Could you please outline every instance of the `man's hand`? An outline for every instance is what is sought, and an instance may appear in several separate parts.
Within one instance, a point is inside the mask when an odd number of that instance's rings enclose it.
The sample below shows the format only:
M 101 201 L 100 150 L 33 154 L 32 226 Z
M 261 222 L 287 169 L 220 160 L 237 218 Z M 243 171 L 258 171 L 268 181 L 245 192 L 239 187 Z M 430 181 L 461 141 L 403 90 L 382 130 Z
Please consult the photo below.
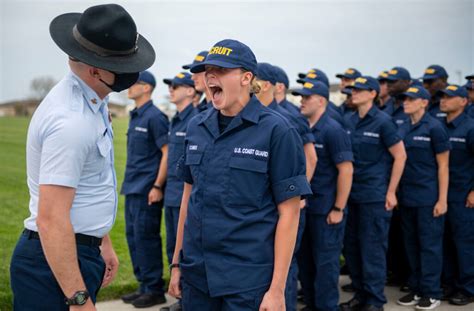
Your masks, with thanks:
M 284 290 L 277 290 L 270 288 L 265 294 L 263 298 L 262 302 L 260 306 L 259 311 L 285 311 L 285 301 Z
M 169 284 L 168 293 L 170 295 L 176 298 L 181 298 L 181 288 L 180 283 L 181 273 L 179 268 L 173 268 L 171 271 L 171 275 Z
M 119 265 L 119 261 L 110 241 L 110 239 L 107 235 L 104 239 L 104 243 L 101 247 L 101 254 L 103 258 L 106 265 L 105 272 L 101 288 L 108 286 L 112 282 L 115 277 L 118 270 Z
M 334 211 L 334 210 L 330 212 L 327 217 L 327 223 L 330 225 L 334 225 L 340 223 L 343 219 L 344 213 L 341 211 Z
M 398 202 L 396 196 L 394 192 L 388 191 L 386 195 L 386 200 L 385 207 L 387 211 L 391 211 L 392 210 L 397 206 Z
M 466 207 L 470 208 L 474 208 L 474 191 L 470 191 L 467 198 L 466 203 Z
M 152 188 L 149 193 L 148 196 L 148 205 L 150 205 L 154 203 L 159 202 L 163 199 L 163 194 L 161 189 L 153 188 Z
M 442 202 L 438 201 L 435 205 L 433 212 L 433 216 L 436 217 L 438 217 L 444 215 L 447 211 L 447 202 Z

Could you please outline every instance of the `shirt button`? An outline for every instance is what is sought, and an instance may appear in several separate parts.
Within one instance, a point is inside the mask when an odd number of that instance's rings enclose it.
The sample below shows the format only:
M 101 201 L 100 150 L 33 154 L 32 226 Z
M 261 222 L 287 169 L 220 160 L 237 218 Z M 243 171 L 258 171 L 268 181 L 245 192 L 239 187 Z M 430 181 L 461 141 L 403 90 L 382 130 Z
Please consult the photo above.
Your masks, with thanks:
M 290 191 L 295 191 L 296 187 L 294 185 L 290 185 L 289 188 Z

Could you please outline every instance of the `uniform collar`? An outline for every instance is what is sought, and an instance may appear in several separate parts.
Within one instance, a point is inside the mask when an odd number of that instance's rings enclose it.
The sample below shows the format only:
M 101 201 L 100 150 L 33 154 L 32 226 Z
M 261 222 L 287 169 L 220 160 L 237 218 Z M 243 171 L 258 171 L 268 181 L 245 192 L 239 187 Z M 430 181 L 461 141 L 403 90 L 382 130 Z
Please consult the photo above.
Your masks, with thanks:
M 86 101 L 88 105 L 93 112 L 93 113 L 97 113 L 101 108 L 102 106 L 107 105 L 109 97 L 107 95 L 102 101 L 100 98 L 94 90 L 90 87 L 79 77 L 71 71 L 70 73 L 70 77 L 74 84 L 80 88 L 85 101 Z
M 260 112 L 263 106 L 253 94 L 248 103 L 242 110 L 239 114 L 235 116 L 231 123 L 228 127 L 224 132 L 225 133 L 230 131 L 235 128 L 241 124 L 243 120 L 256 124 L 257 124 L 260 116 Z M 204 124 L 216 139 L 220 135 L 218 123 L 218 117 L 219 111 L 215 109 L 209 109 L 204 113 L 204 117 L 200 120 L 198 124 Z
M 314 126 L 315 129 L 317 130 L 321 130 L 321 129 L 325 123 L 326 123 L 328 118 L 328 114 L 327 109 L 330 109 L 327 106 L 325 112 L 321 115 L 319 119 Z
M 268 108 L 273 109 L 271 110 L 276 110 L 278 106 L 278 104 L 274 98 L 273 101 L 269 104 Z
M 134 108 L 131 112 L 130 110 L 130 115 L 132 116 L 139 115 L 137 116 L 141 117 L 147 109 L 153 105 L 153 101 L 151 100 L 150 100 L 147 102 L 139 108 Z
M 456 128 L 467 118 L 467 116 L 465 112 L 463 112 L 457 117 L 455 119 L 448 123 L 448 125 L 453 127 Z
M 367 114 L 368 115 L 371 117 L 373 117 L 379 113 L 380 111 L 378 107 L 377 107 L 375 103 L 373 103 L 371 108 L 369 110 Z
M 195 109 L 192 104 L 191 102 L 183 111 L 179 112 L 176 113 L 175 118 L 177 117 L 178 118 L 181 120 L 182 120 L 186 119 L 191 112 Z

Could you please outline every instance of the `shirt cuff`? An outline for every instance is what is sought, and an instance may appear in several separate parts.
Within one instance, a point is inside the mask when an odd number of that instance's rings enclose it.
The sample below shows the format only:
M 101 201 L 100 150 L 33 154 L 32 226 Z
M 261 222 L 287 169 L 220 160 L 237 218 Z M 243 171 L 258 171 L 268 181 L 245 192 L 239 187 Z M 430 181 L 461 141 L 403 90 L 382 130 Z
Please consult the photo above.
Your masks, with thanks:
M 305 175 L 298 175 L 300 176 L 295 176 L 278 182 L 273 184 L 272 187 L 273 194 L 276 204 L 279 204 L 287 200 L 298 196 L 305 197 L 312 194 L 310 186 L 307 180 Z
M 442 153 L 446 151 L 451 150 L 451 146 L 449 142 L 447 142 L 443 143 L 435 144 L 434 147 L 435 151 L 437 154 Z
M 340 164 L 340 163 L 349 161 L 352 162 L 354 161 L 353 154 L 351 151 L 343 151 L 345 152 L 340 152 L 336 154 L 333 158 L 334 163 L 336 164 Z
M 77 188 L 79 181 L 78 179 L 72 178 L 67 176 L 55 175 L 49 175 L 45 176 L 40 176 L 39 180 L 39 184 L 42 185 L 55 185 L 69 187 L 73 188 Z
M 155 143 L 157 147 L 161 149 L 164 145 L 168 144 L 168 136 L 166 135 L 164 136 L 162 136 L 155 140 Z
M 302 134 L 301 138 L 303 142 L 303 145 L 306 145 L 308 143 L 314 143 L 315 141 L 314 135 L 311 133 L 307 133 L 303 135 Z

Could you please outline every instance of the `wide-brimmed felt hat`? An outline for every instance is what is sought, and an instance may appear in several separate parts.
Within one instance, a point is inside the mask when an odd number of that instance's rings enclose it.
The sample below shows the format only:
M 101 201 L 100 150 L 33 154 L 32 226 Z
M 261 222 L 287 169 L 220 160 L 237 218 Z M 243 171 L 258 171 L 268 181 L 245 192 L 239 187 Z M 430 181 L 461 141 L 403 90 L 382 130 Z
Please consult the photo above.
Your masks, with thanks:
M 50 24 L 50 34 L 55 43 L 70 57 L 92 66 L 117 73 L 131 73 L 143 71 L 151 66 L 155 60 L 155 52 L 150 43 L 138 33 L 135 23 L 129 13 L 122 6 L 115 4 L 91 6 L 82 13 L 68 13 L 57 16 Z

